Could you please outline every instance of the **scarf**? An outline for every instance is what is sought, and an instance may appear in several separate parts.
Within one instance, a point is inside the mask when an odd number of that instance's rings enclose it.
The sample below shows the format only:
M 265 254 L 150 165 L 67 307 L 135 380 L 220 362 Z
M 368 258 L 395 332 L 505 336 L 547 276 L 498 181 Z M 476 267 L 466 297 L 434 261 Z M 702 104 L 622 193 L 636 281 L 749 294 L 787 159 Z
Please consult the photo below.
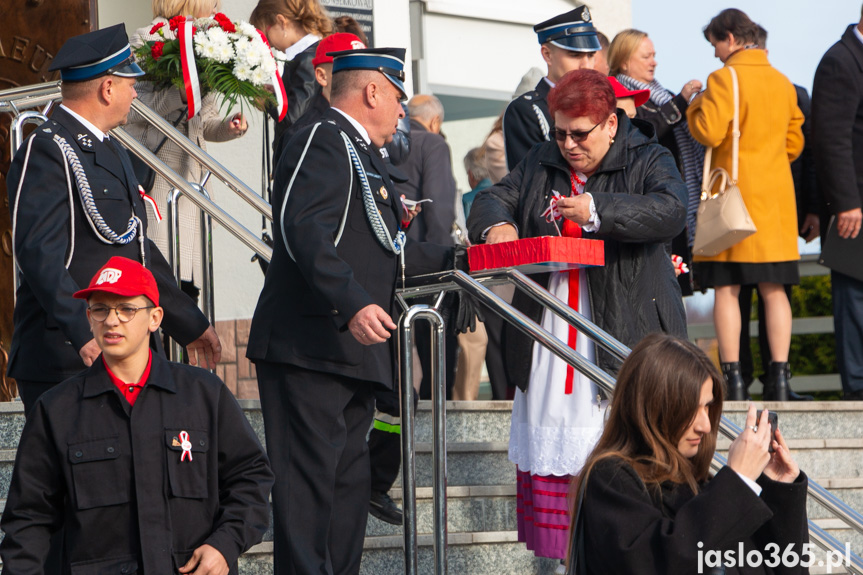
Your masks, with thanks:
M 682 114 L 680 121 L 671 127 L 679 150 L 682 175 L 688 191 L 687 225 L 688 241 L 691 248 L 693 244 L 696 225 L 696 217 L 701 195 L 701 185 L 704 156 L 704 147 L 693 138 L 689 130 L 685 114 Z M 675 95 L 664 88 L 655 80 L 649 84 L 635 80 L 623 74 L 615 76 L 623 86 L 630 90 L 650 89 L 650 100 L 655 106 L 660 107 L 673 99 Z

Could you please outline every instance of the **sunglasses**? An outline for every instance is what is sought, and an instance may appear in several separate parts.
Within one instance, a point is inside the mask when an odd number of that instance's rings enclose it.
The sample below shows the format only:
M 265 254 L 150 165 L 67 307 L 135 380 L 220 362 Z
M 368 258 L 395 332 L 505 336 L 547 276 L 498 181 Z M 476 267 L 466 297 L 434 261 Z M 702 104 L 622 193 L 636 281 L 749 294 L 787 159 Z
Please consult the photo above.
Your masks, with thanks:
M 590 129 L 585 131 L 576 131 L 568 132 L 555 128 L 554 131 L 554 137 L 556 141 L 563 143 L 570 137 L 574 143 L 579 143 L 584 141 L 590 134 L 595 129 L 605 121 L 601 121 Z

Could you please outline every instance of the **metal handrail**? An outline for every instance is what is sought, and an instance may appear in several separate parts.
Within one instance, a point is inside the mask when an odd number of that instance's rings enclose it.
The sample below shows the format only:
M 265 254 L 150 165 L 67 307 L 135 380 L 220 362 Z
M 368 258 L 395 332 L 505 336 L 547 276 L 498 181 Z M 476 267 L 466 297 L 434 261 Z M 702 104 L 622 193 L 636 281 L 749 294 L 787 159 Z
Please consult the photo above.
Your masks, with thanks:
M 131 108 L 141 116 L 151 125 L 173 142 L 221 181 L 261 214 L 272 221 L 272 209 L 270 204 L 214 158 L 190 140 L 169 122 L 139 100 L 133 100 Z
M 431 339 L 431 377 L 433 393 L 433 491 L 434 513 L 433 521 L 434 541 L 434 574 L 443 575 L 447 573 L 447 560 L 446 441 L 446 411 L 445 407 L 446 393 L 444 373 L 445 355 L 444 324 L 443 318 L 436 309 L 423 304 L 413 306 L 403 313 L 399 321 L 399 338 L 398 342 L 401 360 L 400 378 L 402 425 L 401 429 L 403 470 L 403 503 L 404 547 L 406 575 L 418 575 L 416 497 L 416 472 L 414 442 L 413 412 L 415 391 L 413 385 L 413 334 L 414 324 L 417 319 L 424 319 L 430 322 L 433 335 Z
M 128 149 L 147 163 L 150 167 L 183 193 L 185 197 L 210 216 L 218 223 L 252 250 L 268 262 L 272 256 L 272 249 L 263 242 L 252 232 L 212 201 L 201 194 L 193 186 L 136 139 L 122 129 L 116 128 L 109 132 Z
M 456 270 L 426 276 L 426 285 L 404 288 L 397 291 L 400 298 L 407 298 L 456 289 L 463 289 L 494 312 L 549 350 L 612 395 L 615 381 L 611 376 L 586 360 L 563 342 L 492 292 L 480 282 L 484 280 L 493 282 L 505 277 L 511 280 L 518 276 L 507 271 L 480 273 L 478 278 L 473 278 L 464 272 Z M 863 534 L 863 516 L 810 478 L 808 485 L 808 494 L 848 525 Z M 614 354 L 620 350 L 630 351 L 626 346 L 587 320 L 569 307 L 562 316 L 570 323 L 577 320 L 584 332 L 599 346 Z M 528 283 L 517 279 L 512 281 L 518 288 L 529 289 L 529 294 L 554 312 L 566 305 L 549 293 L 543 294 L 531 289 Z M 844 551 L 838 542 L 813 522 L 809 521 L 809 530 L 816 542 L 828 551 Z M 719 431 L 733 441 L 743 430 L 724 416 L 720 418 Z M 850 553 L 851 562 L 847 567 L 859 575 L 863 575 L 863 560 L 855 553 Z M 722 467 L 727 463 L 724 457 L 715 452 L 712 465 Z

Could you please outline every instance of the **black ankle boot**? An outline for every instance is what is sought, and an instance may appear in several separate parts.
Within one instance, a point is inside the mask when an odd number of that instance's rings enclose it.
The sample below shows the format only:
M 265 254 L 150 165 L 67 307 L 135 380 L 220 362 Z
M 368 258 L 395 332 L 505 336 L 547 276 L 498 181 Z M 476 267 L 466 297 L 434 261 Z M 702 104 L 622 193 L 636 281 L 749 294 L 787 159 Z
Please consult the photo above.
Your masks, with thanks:
M 790 394 L 790 386 L 788 380 L 789 370 L 787 362 L 770 362 L 769 369 L 768 381 L 765 385 L 763 395 L 764 401 L 788 401 L 791 399 Z
M 806 394 L 799 394 L 794 391 L 790 387 L 790 381 L 792 378 L 790 367 L 786 367 L 785 371 L 787 379 L 789 383 L 789 401 L 813 401 L 815 400 L 814 396 Z M 766 382 L 765 387 L 769 386 L 770 378 L 769 374 L 765 374 L 764 378 Z
M 744 401 L 749 399 L 746 387 L 741 374 L 740 362 L 731 362 L 729 363 L 721 363 L 721 369 L 726 382 L 726 400 L 731 401 Z

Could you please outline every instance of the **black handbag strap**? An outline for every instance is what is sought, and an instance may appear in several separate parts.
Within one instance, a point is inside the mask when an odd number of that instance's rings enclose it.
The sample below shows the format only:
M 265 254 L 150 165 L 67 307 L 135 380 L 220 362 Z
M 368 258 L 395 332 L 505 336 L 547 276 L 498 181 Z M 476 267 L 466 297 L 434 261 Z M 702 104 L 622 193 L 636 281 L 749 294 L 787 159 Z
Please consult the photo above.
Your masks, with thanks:
M 176 121 L 175 120 L 172 124 L 175 128 L 181 123 L 183 119 L 186 115 L 189 107 L 184 107 Z M 166 142 L 168 136 L 164 136 L 158 146 L 152 152 L 155 156 L 159 152 Z

